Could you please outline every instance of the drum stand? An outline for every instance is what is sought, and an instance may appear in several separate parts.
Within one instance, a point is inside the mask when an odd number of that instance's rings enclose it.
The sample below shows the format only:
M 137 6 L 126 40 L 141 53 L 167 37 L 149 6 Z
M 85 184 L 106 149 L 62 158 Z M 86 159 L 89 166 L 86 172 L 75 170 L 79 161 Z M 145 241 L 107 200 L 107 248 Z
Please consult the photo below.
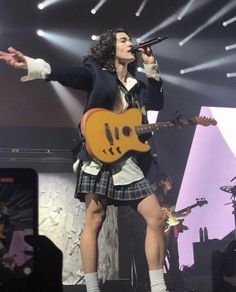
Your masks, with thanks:
M 233 212 L 232 212 L 234 216 L 235 228 L 235 240 L 236 238 L 236 186 L 235 186 L 231 189 L 232 193 L 231 200 L 232 200 Z
M 225 188 L 227 187 L 221 187 L 221 190 L 223 190 L 232 194 L 231 198 L 231 202 L 226 204 L 226 205 L 231 204 L 232 204 L 233 210 L 232 214 L 234 215 L 235 228 L 234 237 L 236 240 L 236 185 L 232 187 L 228 187 L 228 189 Z

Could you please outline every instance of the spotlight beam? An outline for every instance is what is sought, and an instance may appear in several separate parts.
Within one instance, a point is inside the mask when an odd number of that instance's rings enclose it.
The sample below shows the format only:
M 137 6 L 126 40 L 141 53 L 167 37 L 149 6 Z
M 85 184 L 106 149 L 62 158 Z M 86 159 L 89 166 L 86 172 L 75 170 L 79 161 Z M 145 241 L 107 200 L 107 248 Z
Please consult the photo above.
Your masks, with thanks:
M 186 38 L 179 42 L 179 45 L 182 46 L 198 34 L 202 31 L 207 27 L 215 22 L 223 16 L 230 11 L 235 7 L 236 7 L 236 3 L 235 0 L 232 0 L 231 2 L 226 5 L 221 9 L 214 15 L 210 18 L 203 24 L 199 27 L 193 32 L 188 36 Z
M 191 92 L 200 94 L 205 97 L 213 99 L 211 96 L 215 96 L 214 99 L 215 101 L 222 98 L 222 97 L 226 98 L 226 92 L 225 87 L 223 87 L 219 85 L 214 85 L 209 83 L 196 81 L 196 80 L 187 79 L 186 77 L 179 77 L 174 75 L 163 73 L 162 72 L 162 77 L 164 81 L 184 89 Z M 235 90 L 230 88 L 227 88 L 227 95 L 231 96 L 235 95 Z
M 223 22 L 222 25 L 225 26 L 226 26 L 236 21 L 236 17 L 234 17 L 228 20 Z
M 57 2 L 63 1 L 61 0 L 46 0 L 38 4 L 38 8 L 42 10 L 43 9 Z
M 176 21 L 177 17 L 180 14 L 177 12 L 175 13 L 166 19 L 161 23 L 152 29 L 148 32 L 139 37 L 138 39 L 143 40 L 147 39 L 149 37 L 158 31 L 159 31 L 164 28 L 170 25 Z
M 190 0 L 187 4 L 183 9 L 179 16 L 178 15 L 178 20 L 182 20 L 182 19 L 186 14 L 195 1 L 196 0 Z
M 167 18 L 162 22 L 158 25 L 146 33 L 139 37 L 140 40 L 144 40 L 146 39 L 158 31 L 159 31 L 164 28 L 167 27 L 177 21 L 178 17 L 182 12 L 184 8 L 186 5 L 183 6 L 183 7 L 179 9 L 173 14 Z M 189 8 L 189 14 L 195 12 L 198 8 L 199 10 L 202 6 L 206 5 L 206 1 L 204 0 L 202 1 L 198 0 L 192 6 L 190 10 Z M 212 0 L 208 0 L 207 4 L 210 1 L 214 1 Z
M 66 111 L 71 120 L 71 121 L 75 127 L 78 125 L 80 116 L 82 116 L 83 108 L 84 110 L 84 106 L 75 96 L 74 97 L 70 91 L 59 83 L 54 81 L 55 82 L 50 82 L 50 84 L 54 90 L 57 94 L 59 100 Z
M 229 50 L 236 49 L 236 44 L 232 44 L 232 45 L 225 46 L 225 50 L 228 51 Z
M 149 0 L 143 0 L 139 8 L 138 9 L 135 14 L 136 16 L 140 16 L 142 11 L 143 11 L 143 10 L 145 6 L 148 1 Z
M 103 6 L 106 1 L 107 3 L 107 0 L 100 0 L 97 4 L 91 11 L 92 14 L 96 14 L 99 9 Z
M 227 78 L 229 78 L 236 77 L 236 72 L 230 72 L 232 73 L 228 73 L 226 74 Z
M 180 73 L 183 74 L 184 74 L 192 72 L 198 71 L 215 67 L 220 66 L 226 64 L 230 64 L 236 61 L 236 54 L 225 57 L 219 58 L 215 60 L 214 60 L 204 63 L 191 67 L 183 69 L 180 70 Z
M 89 46 L 88 42 L 84 40 L 77 37 L 70 36 L 62 34 L 54 33 L 56 32 L 43 31 L 39 30 L 37 33 L 42 37 L 48 41 L 52 43 L 58 47 L 62 48 L 70 53 L 77 56 L 77 57 L 82 58 L 87 52 Z

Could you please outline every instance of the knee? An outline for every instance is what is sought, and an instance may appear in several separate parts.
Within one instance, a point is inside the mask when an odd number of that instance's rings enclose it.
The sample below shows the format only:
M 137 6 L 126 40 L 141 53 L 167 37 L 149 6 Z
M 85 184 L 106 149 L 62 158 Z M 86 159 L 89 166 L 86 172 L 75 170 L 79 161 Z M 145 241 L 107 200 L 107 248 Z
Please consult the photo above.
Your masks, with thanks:
M 95 213 L 89 214 L 88 218 L 87 216 L 86 224 L 90 226 L 95 232 L 98 231 L 96 232 L 100 231 L 101 228 L 104 221 L 106 217 L 106 213 L 104 212 L 98 212 L 100 213 Z
M 163 230 L 165 222 L 163 214 L 159 213 L 155 214 L 155 213 L 153 214 L 149 214 L 151 215 L 147 218 L 146 219 L 147 226 L 152 229 Z

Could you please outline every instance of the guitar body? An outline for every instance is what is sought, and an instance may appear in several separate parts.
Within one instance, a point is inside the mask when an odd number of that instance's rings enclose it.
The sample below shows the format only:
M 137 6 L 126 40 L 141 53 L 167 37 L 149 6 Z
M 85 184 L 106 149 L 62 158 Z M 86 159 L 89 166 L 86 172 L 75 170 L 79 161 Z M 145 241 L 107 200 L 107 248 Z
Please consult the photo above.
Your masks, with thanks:
M 150 151 L 150 145 L 143 143 L 139 140 L 135 127 L 142 124 L 142 116 L 140 110 L 136 108 L 129 109 L 122 113 L 117 113 L 101 108 L 95 108 L 86 112 L 82 118 L 81 123 L 81 131 L 85 138 L 87 151 L 91 156 L 100 161 L 106 163 L 111 163 L 118 160 L 130 150 L 142 152 Z
M 140 141 L 138 137 L 144 134 L 163 129 L 176 128 L 198 124 L 205 126 L 214 125 L 218 124 L 215 120 L 204 117 L 197 117 L 186 119 L 178 119 L 175 121 L 169 121 L 152 124 L 142 124 L 142 116 L 140 110 L 136 108 L 132 108 L 122 113 L 117 113 L 101 108 L 95 108 L 87 111 L 83 116 L 81 120 L 81 131 L 85 139 L 86 148 L 89 154 L 96 160 L 106 163 L 111 163 L 118 160 L 129 151 L 146 152 L 150 150 L 150 146 L 147 144 Z

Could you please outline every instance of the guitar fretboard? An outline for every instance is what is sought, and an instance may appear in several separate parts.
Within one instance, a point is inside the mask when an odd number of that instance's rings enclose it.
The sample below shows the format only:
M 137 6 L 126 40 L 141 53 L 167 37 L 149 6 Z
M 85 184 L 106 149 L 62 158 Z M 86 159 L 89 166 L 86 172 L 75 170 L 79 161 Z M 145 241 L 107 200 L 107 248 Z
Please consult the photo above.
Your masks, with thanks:
M 171 121 L 160 122 L 153 124 L 151 124 L 139 125 L 135 127 L 136 133 L 138 135 L 149 133 L 154 131 L 158 131 L 173 128 L 180 128 L 185 127 L 191 125 L 195 125 L 196 123 L 195 118 L 192 118 L 188 119 L 183 119 Z

